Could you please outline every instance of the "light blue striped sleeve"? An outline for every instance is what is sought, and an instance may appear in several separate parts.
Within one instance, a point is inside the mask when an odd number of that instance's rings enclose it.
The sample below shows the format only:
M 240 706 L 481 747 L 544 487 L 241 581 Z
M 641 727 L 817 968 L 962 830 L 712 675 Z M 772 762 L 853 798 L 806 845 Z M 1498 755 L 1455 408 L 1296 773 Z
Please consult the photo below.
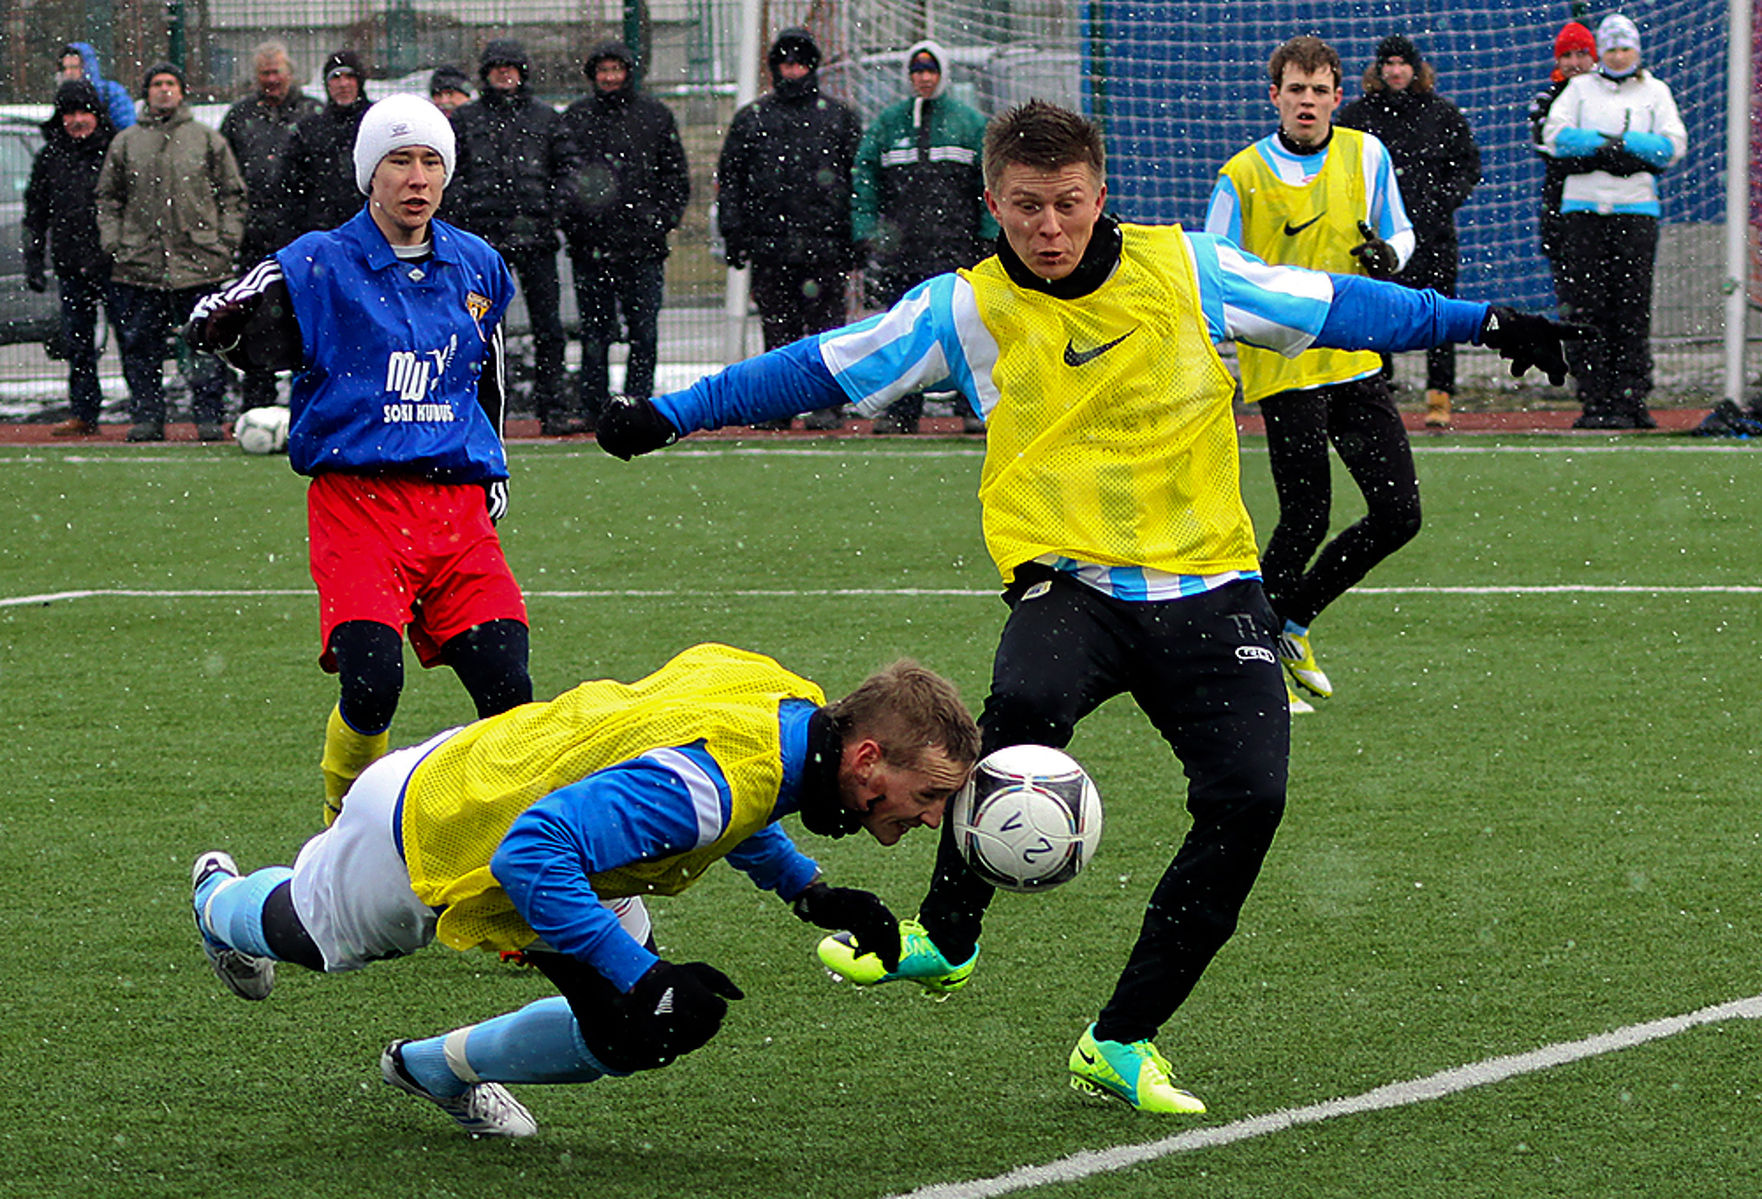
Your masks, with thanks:
M 824 363 L 848 399 L 862 415 L 874 416 L 904 394 L 930 389 L 954 389 L 965 395 L 983 414 L 991 410 L 985 396 L 990 374 L 981 380 L 976 374 L 987 354 L 995 361 L 995 345 L 979 319 L 970 284 L 951 273 L 935 276 L 912 288 L 888 311 L 848 327 L 820 334 L 819 344 Z
M 727 781 L 713 758 L 699 745 L 654 750 L 553 791 L 515 818 L 490 861 L 490 868 L 523 919 L 553 949 L 586 962 L 625 992 L 658 958 L 628 935 L 594 889 L 591 875 L 602 870 L 675 855 L 714 842 L 726 828 L 732 806 Z
M 1453 342 L 1473 342 L 1486 315 L 1486 304 L 1449 299 L 1433 291 L 1413 289 L 1350 275 L 1335 275 L 1295 267 L 1268 264 L 1213 234 L 1189 234 L 1199 283 L 1201 305 L 1212 341 L 1232 340 L 1292 356 L 1312 347 L 1396 352 Z
M 1204 232 L 1224 237 L 1236 245 L 1241 245 L 1241 206 L 1234 182 L 1228 175 L 1220 173 L 1211 196 L 1204 223 Z
M 1406 210 L 1391 158 L 1385 145 L 1371 134 L 1365 132 L 1365 164 L 1367 193 L 1370 197 L 1370 222 L 1381 239 L 1389 243 L 1396 253 L 1400 267 L 1405 268 L 1418 243 Z

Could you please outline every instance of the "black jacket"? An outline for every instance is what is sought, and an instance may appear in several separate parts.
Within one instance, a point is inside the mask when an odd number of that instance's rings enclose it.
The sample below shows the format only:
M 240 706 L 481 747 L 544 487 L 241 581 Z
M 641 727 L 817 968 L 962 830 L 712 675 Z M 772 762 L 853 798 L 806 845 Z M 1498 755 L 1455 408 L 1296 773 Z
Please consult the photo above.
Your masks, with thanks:
M 115 131 L 104 105 L 91 85 L 90 104 L 98 123 L 94 133 L 78 141 L 65 132 L 59 112 L 42 124 L 46 145 L 36 156 L 27 185 L 23 223 L 23 250 L 27 264 L 44 264 L 46 243 L 57 277 L 87 276 L 105 278 L 110 274 L 111 260 L 100 248 L 95 205 L 95 189 L 103 161 Z
M 1372 91 L 1342 108 L 1335 119 L 1338 125 L 1374 134 L 1388 148 L 1404 205 L 1420 242 L 1455 240 L 1454 213 L 1468 198 L 1481 178 L 1480 154 L 1467 121 L 1453 103 L 1434 92 L 1407 91 Z
M 447 183 L 441 216 L 486 239 L 500 251 L 556 247 L 555 191 L 568 167 L 558 139 L 559 116 L 551 107 L 534 99 L 524 85 L 510 92 L 486 86 L 478 100 L 458 108 L 452 116 L 457 140 L 455 177 Z
M 691 188 L 686 160 L 673 115 L 664 104 L 636 92 L 632 81 L 613 93 L 594 92 L 572 104 L 560 117 L 560 141 L 569 166 L 559 191 L 560 223 L 574 255 L 596 258 L 658 260 L 668 255 L 667 234 L 681 222 Z M 629 56 L 620 43 L 607 43 L 589 55 L 589 66 L 604 57 L 619 57 L 629 65 Z
M 292 139 L 291 210 L 298 215 L 299 232 L 333 229 L 355 216 L 366 202 L 356 184 L 353 151 L 358 126 L 371 102 L 363 96 L 349 106 L 330 103 L 317 113 L 298 122 Z
M 285 245 L 306 230 L 296 205 L 298 195 L 292 179 L 292 153 L 296 126 L 300 121 L 318 114 L 323 106 L 313 98 L 293 89 L 281 104 L 269 104 L 259 95 L 232 105 L 223 119 L 219 130 L 230 146 L 246 181 L 248 207 L 245 234 L 239 253 L 239 265 L 246 268 Z
M 771 52 L 773 90 L 735 113 L 717 165 L 719 225 L 730 265 L 739 267 L 752 260 L 856 266 L 851 224 L 852 169 L 861 133 L 860 120 L 851 108 L 818 92 L 817 70 L 796 81 L 783 80 L 778 72 L 778 46 L 801 31 L 784 30 Z

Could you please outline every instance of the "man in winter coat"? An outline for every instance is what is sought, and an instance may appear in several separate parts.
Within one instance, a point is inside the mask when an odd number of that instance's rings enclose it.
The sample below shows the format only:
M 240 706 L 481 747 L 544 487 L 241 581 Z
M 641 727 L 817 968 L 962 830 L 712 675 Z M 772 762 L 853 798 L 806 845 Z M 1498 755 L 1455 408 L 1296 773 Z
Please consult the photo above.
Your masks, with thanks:
M 534 342 L 534 385 L 532 399 L 544 436 L 568 436 L 588 431 L 588 424 L 564 388 L 565 335 L 561 324 L 555 194 L 568 165 L 558 141 L 558 114 L 532 95 L 526 83 L 530 64 L 521 42 L 494 39 L 480 56 L 480 99 L 457 109 L 453 117 L 458 142 L 456 182 L 448 189 L 442 216 L 488 241 L 513 268 L 526 306 Z
M 759 311 L 768 350 L 844 324 L 848 272 L 858 261 L 851 225 L 850 181 L 862 128 L 854 110 L 820 93 L 817 74 L 821 51 L 806 28 L 783 29 L 768 52 L 773 90 L 734 114 L 717 166 L 719 223 L 730 267 L 752 266 L 752 294 Z M 803 427 L 828 430 L 843 424 L 838 408 L 808 413 Z
M 891 307 L 913 286 L 936 275 L 972 266 L 988 253 L 999 228 L 985 206 L 981 159 L 986 120 L 975 110 L 947 94 L 946 55 L 940 44 L 927 40 L 910 47 L 905 58 L 911 97 L 886 108 L 865 132 L 858 149 L 853 178 L 853 237 L 873 257 L 872 298 L 880 307 Z M 923 406 L 923 393 L 911 393 L 875 418 L 874 433 L 916 433 Z M 969 414 L 967 432 L 983 432 L 983 422 Z
M 25 195 L 24 254 L 27 286 L 35 292 L 46 292 L 49 260 L 59 281 L 63 341 L 69 366 L 70 418 L 50 429 L 54 437 L 95 435 L 102 398 L 97 372 L 96 323 L 100 298 L 109 312 L 110 260 L 100 247 L 95 211 L 95 189 L 106 153 L 115 133 L 105 104 L 92 84 L 83 78 L 59 84 L 54 113 L 42 126 L 46 144 L 34 161 Z
M 296 203 L 299 194 L 292 180 L 292 152 L 297 123 L 322 111 L 320 103 L 293 86 L 293 71 L 285 45 L 274 40 L 258 46 L 254 58 L 259 93 L 230 107 L 219 128 L 234 154 L 247 185 L 248 205 L 244 238 L 238 252 L 237 267 L 244 271 L 305 232 Z M 277 402 L 274 373 L 254 370 L 243 375 L 242 407 L 247 410 Z
M 1393 34 L 1379 42 L 1377 57 L 1363 75 L 1364 96 L 1342 107 L 1334 123 L 1373 134 L 1388 148 L 1416 239 L 1415 251 L 1394 281 L 1415 288 L 1431 288 L 1454 297 L 1459 264 L 1455 211 L 1466 201 L 1480 179 L 1480 154 L 1468 123 L 1456 106 L 1435 91 L 1435 72 L 1410 38 Z M 1426 426 L 1449 428 L 1456 359 L 1454 343 L 1427 350 Z
M 561 135 L 571 167 L 560 197 L 560 218 L 572 261 L 582 341 L 581 404 L 590 422 L 596 418 L 608 396 L 608 345 L 617 338 L 620 309 L 630 345 L 622 393 L 647 398 L 653 391 L 667 234 L 681 222 L 690 192 L 687 164 L 674 117 L 666 105 L 637 91 L 634 56 L 622 42 L 607 41 L 594 48 L 583 64 L 592 92 L 571 105 L 561 117 Z
M 130 441 L 163 441 L 166 411 L 162 376 L 167 334 L 187 319 L 198 298 L 232 276 L 235 254 L 243 236 L 246 211 L 246 185 L 232 151 L 218 132 L 194 120 L 185 104 L 183 72 L 169 62 L 151 66 L 144 77 L 146 108 L 142 120 L 116 136 L 104 161 L 95 193 L 101 249 L 113 259 L 113 316 L 119 328 L 124 373 L 130 392 L 131 416 Z M 192 412 L 201 441 L 222 441 L 226 375 L 218 359 L 196 354 L 189 367 Z
M 291 201 L 298 216 L 299 232 L 334 229 L 358 214 L 362 201 L 354 178 L 353 151 L 360 122 L 371 103 L 364 92 L 368 74 L 360 58 L 350 50 L 338 50 L 325 61 L 324 75 L 328 101 L 322 110 L 299 121 L 292 140 Z
M 113 129 L 119 132 L 136 122 L 135 102 L 125 86 L 102 75 L 96 51 L 90 44 L 83 42 L 71 42 L 61 47 L 59 81 L 65 82 L 83 79 L 92 84 L 106 107 Z

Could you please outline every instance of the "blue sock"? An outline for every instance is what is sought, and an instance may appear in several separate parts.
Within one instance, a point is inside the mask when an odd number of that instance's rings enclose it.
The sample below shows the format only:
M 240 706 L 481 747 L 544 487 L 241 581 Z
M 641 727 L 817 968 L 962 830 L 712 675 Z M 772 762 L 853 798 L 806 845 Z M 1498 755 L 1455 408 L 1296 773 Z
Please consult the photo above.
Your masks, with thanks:
M 1284 625 L 1283 632 L 1299 637 L 1306 636 L 1309 630 L 1308 626 L 1300 625 L 1293 621 L 1287 620 Z
M 408 1072 L 425 1088 L 442 1097 L 461 1094 L 469 1084 L 483 1081 L 550 1084 L 591 1082 L 603 1076 L 619 1074 L 598 1062 L 586 1047 L 567 1000 L 559 996 L 537 1001 L 523 1008 L 446 1035 L 407 1043 L 401 1051 Z
M 232 948 L 256 957 L 274 958 L 264 935 L 262 921 L 263 908 L 270 894 L 280 885 L 292 877 L 292 870 L 284 865 L 264 868 L 246 876 L 230 877 L 217 871 L 209 875 L 195 894 L 194 899 L 204 934 Z

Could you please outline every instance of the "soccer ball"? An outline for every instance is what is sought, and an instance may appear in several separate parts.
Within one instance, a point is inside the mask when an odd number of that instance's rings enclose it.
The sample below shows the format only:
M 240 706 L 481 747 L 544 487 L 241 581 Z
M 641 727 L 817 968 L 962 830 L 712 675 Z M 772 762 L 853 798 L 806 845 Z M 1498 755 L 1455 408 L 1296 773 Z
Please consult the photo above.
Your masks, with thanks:
M 950 818 L 958 847 L 970 867 L 986 881 L 999 888 L 1021 892 L 1041 892 L 1075 878 L 1092 857 L 1104 825 L 1099 793 L 1081 765 L 1061 750 L 1040 745 L 1018 745 L 997 750 L 977 763 L 971 778 L 953 800 Z
M 276 404 L 248 410 L 242 413 L 234 425 L 233 437 L 243 451 L 249 454 L 264 455 L 286 451 L 290 419 L 289 409 Z

